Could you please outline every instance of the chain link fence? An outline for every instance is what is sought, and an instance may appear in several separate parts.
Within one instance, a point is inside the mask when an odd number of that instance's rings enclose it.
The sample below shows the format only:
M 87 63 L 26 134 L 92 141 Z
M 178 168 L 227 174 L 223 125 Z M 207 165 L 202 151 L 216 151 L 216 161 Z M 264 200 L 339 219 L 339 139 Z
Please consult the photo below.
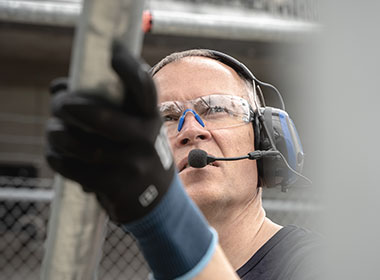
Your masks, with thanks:
M 49 203 L 45 202 L 19 201 L 9 200 L 0 200 L 0 250 L 1 254 L 0 259 L 0 279 L 3 280 L 35 279 L 39 279 L 39 271 L 43 255 L 43 246 L 46 235 L 46 228 L 48 217 Z
M 52 180 L 20 177 L 0 176 L 0 280 L 32 280 L 40 278 L 40 270 L 44 252 L 44 243 L 46 238 L 48 221 L 50 210 L 50 203 L 54 194 L 51 188 Z M 98 274 L 100 279 L 116 280 L 121 279 L 147 279 L 149 269 L 132 236 L 126 233 L 113 224 L 109 222 L 103 250 L 103 257 L 100 264 Z
M 149 269 L 141 253 L 138 248 L 136 243 L 132 236 L 126 233 L 115 225 L 109 222 L 108 227 L 108 232 L 103 249 L 103 257 L 99 269 L 99 279 L 121 280 L 130 279 L 148 279 Z

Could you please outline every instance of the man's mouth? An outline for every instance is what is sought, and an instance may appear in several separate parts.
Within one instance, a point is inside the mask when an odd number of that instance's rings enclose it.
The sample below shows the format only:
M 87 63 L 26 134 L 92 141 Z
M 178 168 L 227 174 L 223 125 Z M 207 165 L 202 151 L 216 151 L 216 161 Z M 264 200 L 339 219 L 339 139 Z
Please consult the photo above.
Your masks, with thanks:
M 192 168 L 188 163 L 188 159 L 187 157 L 183 159 L 182 159 L 178 165 L 177 166 L 178 171 L 179 169 L 179 173 L 180 173 L 186 169 L 188 168 Z M 210 166 L 219 167 L 219 164 L 217 162 L 213 162 L 208 164 Z M 200 169 L 202 168 L 197 168 Z

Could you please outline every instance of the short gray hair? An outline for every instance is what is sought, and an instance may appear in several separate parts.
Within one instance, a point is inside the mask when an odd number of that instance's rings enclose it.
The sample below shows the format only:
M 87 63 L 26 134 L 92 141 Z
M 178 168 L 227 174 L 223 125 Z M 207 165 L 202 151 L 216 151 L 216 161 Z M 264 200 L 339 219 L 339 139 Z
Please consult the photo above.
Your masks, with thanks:
M 179 52 L 175 52 L 167 56 L 160 61 L 150 69 L 150 73 L 152 77 L 158 72 L 165 66 L 173 62 L 179 61 L 183 58 L 188 57 L 204 57 L 213 59 L 218 61 L 234 69 L 235 71 L 247 87 L 247 93 L 248 101 L 253 105 L 257 103 L 260 104 L 258 99 L 255 101 L 256 90 L 255 87 L 255 82 L 247 78 L 244 74 L 227 64 L 222 62 L 219 56 L 218 56 L 210 50 L 204 49 L 190 49 L 192 50 L 187 50 Z

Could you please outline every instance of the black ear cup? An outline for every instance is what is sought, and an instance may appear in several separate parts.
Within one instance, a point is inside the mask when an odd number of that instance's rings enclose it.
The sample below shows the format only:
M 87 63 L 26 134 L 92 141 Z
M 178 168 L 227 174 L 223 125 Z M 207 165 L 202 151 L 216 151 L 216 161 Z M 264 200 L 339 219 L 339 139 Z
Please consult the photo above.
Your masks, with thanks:
M 285 111 L 276 108 L 268 107 L 260 108 L 261 115 L 263 116 L 263 121 L 259 122 L 260 139 L 258 150 L 268 150 L 272 148 L 269 138 L 264 127 L 265 125 L 269 133 L 274 142 L 275 147 L 285 158 L 291 167 L 296 171 L 301 173 L 304 161 L 304 155 L 299 137 L 293 122 Z M 275 157 L 266 157 L 258 160 L 258 171 L 260 179 L 260 186 L 271 187 L 280 186 L 285 189 L 296 181 L 297 177 L 294 173 L 290 171 L 280 156 Z

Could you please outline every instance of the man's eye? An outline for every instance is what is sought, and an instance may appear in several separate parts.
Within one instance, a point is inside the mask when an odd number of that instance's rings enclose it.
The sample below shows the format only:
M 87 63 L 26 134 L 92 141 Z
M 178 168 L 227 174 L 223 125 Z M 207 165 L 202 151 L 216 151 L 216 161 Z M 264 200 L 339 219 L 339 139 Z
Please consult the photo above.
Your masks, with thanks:
M 219 106 L 215 106 L 213 107 L 209 107 L 206 113 L 209 114 L 225 113 L 228 113 L 228 110 L 224 107 Z
M 174 115 L 164 115 L 162 116 L 164 121 L 165 122 L 178 121 L 178 116 Z

